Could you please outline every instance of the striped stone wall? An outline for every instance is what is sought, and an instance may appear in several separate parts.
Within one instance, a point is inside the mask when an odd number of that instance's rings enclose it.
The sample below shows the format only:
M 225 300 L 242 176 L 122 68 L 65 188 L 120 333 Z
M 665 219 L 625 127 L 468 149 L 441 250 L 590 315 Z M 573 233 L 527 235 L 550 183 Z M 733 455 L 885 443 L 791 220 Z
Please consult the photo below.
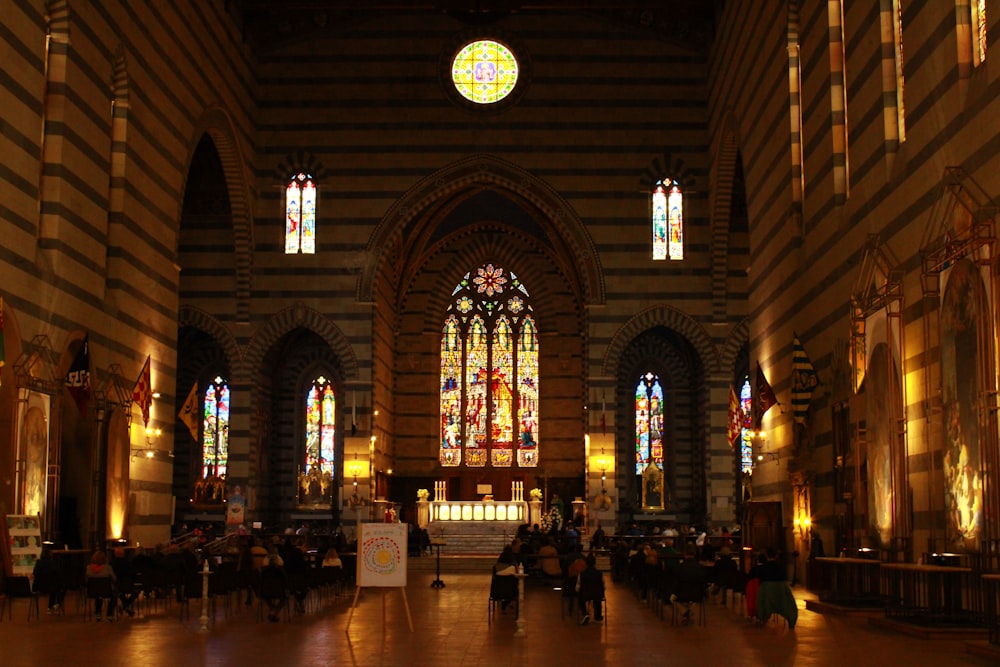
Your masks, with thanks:
M 749 310 L 751 362 L 759 360 L 785 410 L 771 410 L 765 419 L 769 448 L 782 455 L 777 464 L 763 467 L 755 476 L 757 499 L 785 500 L 786 522 L 791 527 L 789 475 L 796 467 L 813 475 L 813 523 L 830 546 L 837 511 L 832 502 L 832 428 L 828 390 L 821 386 L 814 395 L 807 429 L 801 434 L 793 430 L 790 408 L 792 335 L 796 331 L 824 381 L 834 381 L 835 354 L 850 338 L 849 301 L 858 280 L 867 235 L 876 233 L 904 274 L 904 378 L 909 480 L 914 500 L 912 541 L 918 553 L 943 534 L 945 502 L 930 490 L 941 483 L 940 444 L 928 439 L 941 432 L 940 415 L 934 409 L 938 324 L 925 325 L 923 318 L 934 314 L 922 307 L 920 248 L 934 238 L 933 208 L 944 191 L 946 166 L 961 166 L 967 188 L 980 185 L 987 201 L 1000 193 L 996 164 L 997 70 L 979 67 L 966 79 L 968 57 L 956 57 L 956 36 L 963 30 L 950 3 L 903 3 L 903 35 L 905 58 L 905 138 L 886 129 L 897 107 L 883 73 L 892 52 L 881 20 L 894 3 L 844 3 L 843 46 L 847 58 L 842 77 L 848 107 L 844 124 L 831 112 L 831 84 L 842 75 L 831 68 L 830 13 L 825 5 L 777 2 L 727 4 L 713 54 L 709 104 L 713 146 L 723 142 L 727 119 L 735 118 L 745 170 L 750 235 Z M 786 131 L 788 59 L 776 51 L 782 26 L 774 17 L 787 15 L 790 4 L 799 4 L 804 201 L 801 233 L 787 212 L 795 194 L 790 186 L 789 135 Z M 844 157 L 831 153 L 831 134 L 848 130 Z M 850 164 L 849 190 L 839 175 Z

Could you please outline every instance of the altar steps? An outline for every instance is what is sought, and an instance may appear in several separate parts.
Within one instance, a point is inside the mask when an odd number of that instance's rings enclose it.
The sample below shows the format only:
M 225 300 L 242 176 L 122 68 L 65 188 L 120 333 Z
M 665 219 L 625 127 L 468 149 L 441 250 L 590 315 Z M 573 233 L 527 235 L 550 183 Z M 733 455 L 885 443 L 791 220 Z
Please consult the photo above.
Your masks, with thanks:
M 446 555 L 442 552 L 440 563 L 440 572 L 445 573 L 480 573 L 489 574 L 497 559 L 497 555 Z M 408 571 L 415 572 L 435 573 L 437 566 L 436 554 L 427 554 L 420 557 L 409 556 L 407 563 Z
M 439 541 L 446 543 L 441 548 L 442 559 L 447 556 L 490 556 L 495 560 L 505 546 L 509 545 L 521 523 L 516 521 L 438 521 L 430 523 L 427 530 L 432 542 Z

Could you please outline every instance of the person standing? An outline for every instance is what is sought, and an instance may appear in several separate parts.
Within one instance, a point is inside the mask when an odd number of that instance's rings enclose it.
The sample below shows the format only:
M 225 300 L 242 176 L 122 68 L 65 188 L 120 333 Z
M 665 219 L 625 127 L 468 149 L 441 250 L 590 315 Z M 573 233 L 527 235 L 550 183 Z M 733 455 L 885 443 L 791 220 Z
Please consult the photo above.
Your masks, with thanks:
M 592 604 L 594 621 L 599 623 L 603 621 L 603 610 L 602 606 L 605 594 L 603 575 L 596 567 L 596 558 L 592 555 L 588 555 L 585 560 L 585 568 L 579 573 L 577 583 L 577 596 L 581 616 L 580 625 L 587 625 L 591 618 L 588 609 L 588 603 Z

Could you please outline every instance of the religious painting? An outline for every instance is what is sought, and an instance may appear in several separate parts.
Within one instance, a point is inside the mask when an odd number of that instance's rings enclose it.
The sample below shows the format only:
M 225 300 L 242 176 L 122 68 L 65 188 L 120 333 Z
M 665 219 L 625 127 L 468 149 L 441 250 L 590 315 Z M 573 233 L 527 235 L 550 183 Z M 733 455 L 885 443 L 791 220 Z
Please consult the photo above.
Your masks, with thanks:
M 131 443 L 129 437 L 129 427 L 123 414 L 118 411 L 112 411 L 108 422 L 106 508 L 107 526 L 107 538 L 118 539 L 124 537 L 129 496 L 129 471 Z M 141 438 L 145 438 L 145 430 L 137 428 Z M 139 444 L 143 447 L 147 446 L 144 442 Z
M 980 430 L 978 421 L 980 389 L 977 369 L 982 362 L 980 349 L 977 343 L 982 329 L 989 321 L 985 288 L 979 269 L 968 259 L 956 263 L 942 279 L 947 281 L 943 293 L 941 311 L 941 355 L 942 399 L 945 427 L 944 459 L 946 524 L 949 548 L 963 551 L 977 549 L 983 522 L 983 487 L 981 473 Z
M 35 392 L 27 391 L 27 400 L 22 403 L 21 411 L 20 445 L 23 475 L 22 474 L 20 505 L 21 513 L 28 515 L 36 515 L 43 514 L 46 508 L 46 491 L 49 439 L 49 424 L 50 396 Z
M 245 527 L 245 517 L 246 499 L 242 493 L 241 486 L 235 485 L 227 500 L 226 523 L 225 531 L 227 535 L 243 531 Z
M 642 495 L 642 505 L 644 510 L 660 510 L 664 509 L 664 495 L 663 472 L 657 465 L 650 463 L 643 472 L 642 477 L 643 488 Z
M 889 547 L 894 530 L 894 504 L 896 500 L 893 471 L 895 431 L 891 414 L 890 402 L 898 400 L 894 394 L 899 382 L 893 380 L 897 372 L 895 362 L 891 355 L 888 343 L 881 342 L 876 344 L 868 358 L 869 363 L 865 381 L 867 440 L 866 472 L 869 531 L 875 547 Z

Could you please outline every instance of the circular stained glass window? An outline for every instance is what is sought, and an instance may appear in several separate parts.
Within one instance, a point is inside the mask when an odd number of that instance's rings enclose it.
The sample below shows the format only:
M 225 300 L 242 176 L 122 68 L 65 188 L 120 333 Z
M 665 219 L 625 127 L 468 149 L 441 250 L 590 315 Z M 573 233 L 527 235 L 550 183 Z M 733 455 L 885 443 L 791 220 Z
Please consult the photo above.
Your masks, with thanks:
M 457 53 L 452 63 L 452 80 L 458 92 L 465 98 L 478 104 L 492 104 L 504 99 L 514 90 L 518 77 L 518 62 L 509 48 L 499 42 L 488 40 L 480 40 L 469 43 Z

